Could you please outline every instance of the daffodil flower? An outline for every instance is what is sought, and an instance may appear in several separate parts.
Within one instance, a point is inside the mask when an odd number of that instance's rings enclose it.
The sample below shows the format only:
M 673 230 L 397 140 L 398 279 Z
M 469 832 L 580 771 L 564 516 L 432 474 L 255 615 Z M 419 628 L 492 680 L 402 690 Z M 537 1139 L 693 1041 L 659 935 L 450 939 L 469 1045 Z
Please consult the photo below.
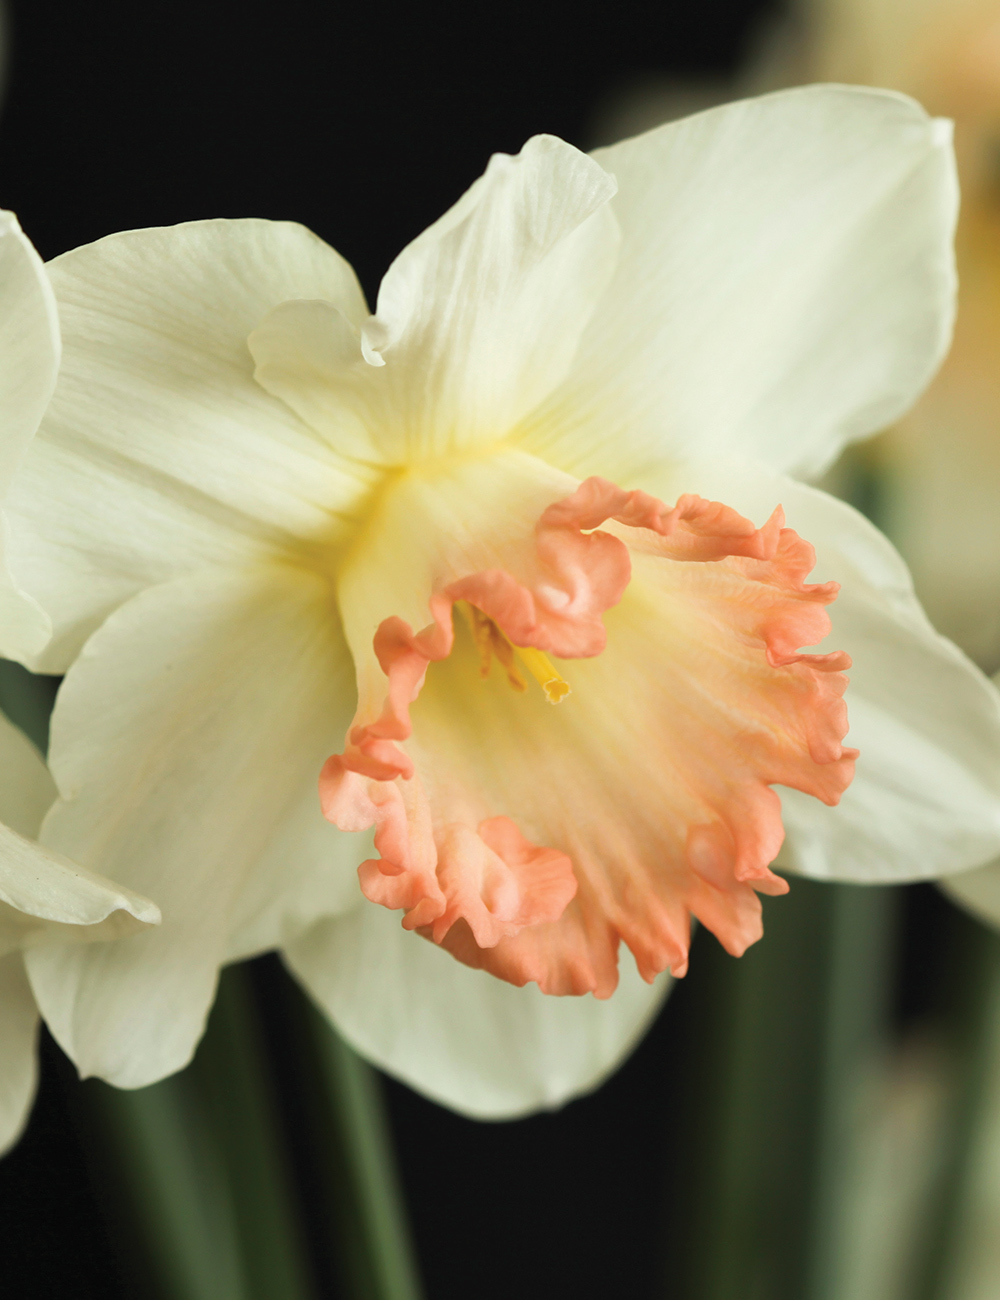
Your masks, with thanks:
M 40 941 L 106 938 L 159 919 L 155 905 L 71 863 L 35 842 L 44 816 L 57 794 L 42 758 L 23 734 L 0 714 L 0 1154 L 19 1136 L 34 1095 L 37 1071 L 35 1043 L 39 1017 L 24 967 L 23 950 Z M 0 210 L 0 501 L 6 492 L 53 390 L 59 361 L 59 336 L 56 306 L 43 265 L 12 214 Z M 4 566 L 0 568 L 0 615 L 8 645 L 38 651 L 49 637 L 48 619 L 34 601 L 18 588 Z
M 951 241 L 957 199 L 948 128 L 899 95 L 822 86 L 727 106 L 593 154 L 544 135 L 491 162 L 483 178 L 391 264 L 371 315 L 348 263 L 304 228 L 276 221 L 213 221 L 113 235 L 51 264 L 65 340 L 59 387 L 12 494 L 12 573 L 53 618 L 54 638 L 36 665 L 68 673 L 55 711 L 50 761 L 62 796 L 43 827 L 44 842 L 159 900 L 163 927 L 101 947 L 38 946 L 28 955 L 31 982 L 53 1032 L 83 1071 L 136 1087 L 183 1066 L 200 1035 L 220 964 L 274 947 L 362 1053 L 432 1096 L 474 1115 L 509 1115 L 561 1101 L 604 1077 L 636 1040 L 686 961 L 692 914 L 736 954 L 761 934 L 759 894 L 786 890 L 770 863 L 827 878 L 887 881 L 978 865 L 1000 849 L 1000 714 L 994 689 L 924 618 L 893 548 L 852 509 L 795 480 L 902 412 L 928 381 L 947 346 L 955 291 Z M 842 694 L 850 654 L 854 778 Z M 818 649 L 835 595 L 833 647 Z

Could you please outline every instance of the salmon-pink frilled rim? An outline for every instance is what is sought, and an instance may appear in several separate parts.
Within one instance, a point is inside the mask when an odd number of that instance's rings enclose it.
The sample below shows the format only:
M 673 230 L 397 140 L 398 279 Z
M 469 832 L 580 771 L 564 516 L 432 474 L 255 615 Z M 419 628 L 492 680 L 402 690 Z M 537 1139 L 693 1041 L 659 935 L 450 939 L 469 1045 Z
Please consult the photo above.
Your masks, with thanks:
M 692 914 L 714 932 L 729 951 L 739 954 L 762 933 L 759 893 L 784 894 L 788 885 L 768 869 L 784 838 L 776 784 L 791 786 L 834 805 L 852 778 L 856 751 L 843 748 L 847 655 L 800 653 L 826 636 L 836 584 L 805 584 L 815 553 L 783 521 L 780 509 L 759 529 L 727 506 L 686 495 L 671 509 L 653 497 L 593 477 L 540 514 L 530 572 L 487 569 L 453 580 L 430 596 L 431 623 L 417 633 L 398 616 L 381 620 L 373 646 L 386 685 L 381 713 L 354 719 L 345 751 L 328 759 L 319 781 L 325 816 L 347 831 L 374 827 L 378 858 L 363 862 L 359 875 L 367 898 L 404 913 L 403 925 L 444 946 L 462 961 L 520 985 L 535 980 L 545 993 L 610 995 L 616 986 L 618 942 L 626 941 L 647 981 L 668 967 L 677 976 L 686 971 Z M 522 665 L 543 684 L 549 702 L 571 697 L 556 711 L 525 688 Z M 580 661 L 563 677 L 546 656 Z M 430 664 L 451 675 L 445 689 L 435 690 Z M 504 671 L 489 677 L 493 657 Z

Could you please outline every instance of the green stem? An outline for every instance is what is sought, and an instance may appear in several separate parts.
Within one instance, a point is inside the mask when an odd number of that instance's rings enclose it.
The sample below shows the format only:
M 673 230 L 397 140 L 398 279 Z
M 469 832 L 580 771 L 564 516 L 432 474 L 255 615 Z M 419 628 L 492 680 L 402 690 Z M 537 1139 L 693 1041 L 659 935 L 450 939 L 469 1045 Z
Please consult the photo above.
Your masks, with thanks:
M 33 741 L 43 755 L 47 752 L 49 727 L 49 720 L 60 678 L 32 674 L 18 663 L 0 659 L 0 710 Z
M 422 1292 L 401 1190 L 398 1181 L 380 1080 L 375 1071 L 361 1059 L 318 1013 L 311 1012 L 326 1085 L 343 1146 L 361 1230 L 370 1288 L 363 1293 L 377 1300 L 421 1300 Z
M 889 1038 L 891 962 L 895 941 L 898 894 L 890 888 L 831 885 L 824 1032 L 820 1070 L 807 1289 L 808 1300 L 850 1300 L 852 1249 L 851 1186 L 861 1157 L 862 1132 L 859 1126 L 861 1091 L 884 1057 Z
M 315 1300 L 316 1295 L 300 1226 L 299 1210 L 284 1151 L 246 971 L 237 966 L 224 970 L 207 1031 L 192 1066 L 181 1074 L 135 1092 L 122 1091 L 94 1082 L 84 1086 L 96 1103 L 103 1155 L 98 1157 L 102 1176 L 119 1184 L 118 1204 L 111 1207 L 116 1218 L 130 1220 L 140 1235 L 137 1272 L 154 1276 L 154 1294 L 169 1300 Z
M 683 1242 L 687 1273 L 679 1293 L 694 1300 L 731 1300 L 735 1296 L 777 1300 L 831 1300 L 836 1293 L 837 1230 L 829 1221 L 843 1184 L 842 1159 L 852 1091 L 862 1062 L 884 1016 L 875 993 L 891 930 L 886 893 L 795 879 L 789 897 L 765 903 L 766 937 L 737 962 L 724 955 L 709 934 L 699 934 L 692 965 L 694 1015 L 702 1030 L 692 1071 L 691 1220 Z
M 98 1116 L 101 1152 L 96 1153 L 102 1185 L 113 1200 L 110 1209 L 119 1230 L 123 1221 L 133 1273 L 148 1280 L 143 1290 L 165 1300 L 250 1300 L 241 1257 L 239 1234 L 227 1174 L 208 1116 L 188 1073 L 138 1091 L 119 1091 L 97 1081 L 84 1085 L 91 1115 Z
M 918 1279 L 914 1300 L 948 1300 L 956 1291 L 956 1283 L 962 1268 L 961 1252 L 964 1226 L 972 1195 L 980 1138 L 997 1100 L 990 1087 L 1000 1022 L 1000 938 L 969 917 L 956 911 L 950 918 L 950 932 L 942 946 L 949 969 L 949 989 L 945 1000 L 955 1065 L 955 1076 L 943 1143 L 944 1151 L 927 1225 L 922 1236 L 923 1250 L 916 1271 Z
M 423 1293 L 396 1166 L 380 1075 L 352 1051 L 288 975 L 283 973 L 280 992 L 289 1047 L 295 1057 L 296 1101 L 310 1138 L 318 1233 L 325 1271 L 341 1292 L 361 1300 L 421 1300 Z
M 312 1300 L 315 1294 L 291 1172 L 285 1157 L 284 1135 L 278 1121 L 278 1107 L 264 1062 L 264 1050 L 246 969 L 235 965 L 223 971 L 208 1030 L 192 1067 L 195 1079 L 207 1103 L 227 1169 L 247 1282 L 247 1292 L 251 1300 Z

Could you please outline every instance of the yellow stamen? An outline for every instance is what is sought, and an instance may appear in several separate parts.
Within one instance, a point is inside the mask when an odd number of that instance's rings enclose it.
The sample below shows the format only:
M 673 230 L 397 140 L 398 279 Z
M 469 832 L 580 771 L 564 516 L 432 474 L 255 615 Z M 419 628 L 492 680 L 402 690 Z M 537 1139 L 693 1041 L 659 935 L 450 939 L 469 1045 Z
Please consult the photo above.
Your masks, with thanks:
M 515 657 L 519 658 L 527 670 L 541 685 L 550 703 L 557 704 L 571 692 L 571 687 L 559 673 L 545 654 L 535 648 L 514 646 L 494 622 L 478 608 L 465 601 L 455 602 L 467 622 L 480 655 L 480 675 L 488 678 L 494 657 L 498 660 L 511 687 L 520 692 L 527 690 L 527 684 Z
M 527 669 L 543 688 L 549 703 L 557 704 L 571 692 L 571 687 L 559 673 L 545 654 L 534 648 L 513 647 Z
M 480 655 L 480 674 L 484 679 L 489 676 L 494 655 L 506 673 L 508 682 L 513 689 L 523 693 L 527 688 L 527 684 L 514 659 L 514 648 L 494 622 L 477 607 L 460 600 L 457 605 L 467 622 Z

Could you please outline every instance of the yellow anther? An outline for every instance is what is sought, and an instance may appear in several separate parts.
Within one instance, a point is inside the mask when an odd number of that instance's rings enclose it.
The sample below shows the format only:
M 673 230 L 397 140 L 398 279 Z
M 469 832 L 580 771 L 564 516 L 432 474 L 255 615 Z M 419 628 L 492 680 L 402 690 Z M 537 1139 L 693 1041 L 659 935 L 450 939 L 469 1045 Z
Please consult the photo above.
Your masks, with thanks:
M 512 688 L 523 693 L 527 688 L 527 684 L 514 659 L 514 648 L 494 622 L 477 607 L 463 600 L 455 603 L 467 622 L 480 655 L 480 675 L 484 678 L 489 676 L 494 656 L 500 663 Z

